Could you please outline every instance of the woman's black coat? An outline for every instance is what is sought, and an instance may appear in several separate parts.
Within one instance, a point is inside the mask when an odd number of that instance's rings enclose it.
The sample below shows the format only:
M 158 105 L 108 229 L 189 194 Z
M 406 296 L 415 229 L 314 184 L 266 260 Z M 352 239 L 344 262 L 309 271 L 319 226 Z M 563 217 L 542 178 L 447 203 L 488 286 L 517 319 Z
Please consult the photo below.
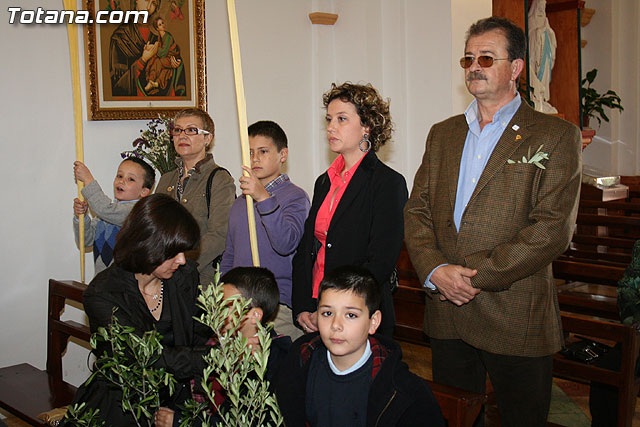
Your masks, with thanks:
M 181 266 L 170 279 L 164 281 L 163 310 L 170 310 L 174 346 L 164 346 L 161 358 L 155 364 L 155 368 L 165 368 L 172 373 L 178 382 L 175 393 L 170 400 L 161 403 L 177 410 L 177 406 L 190 396 L 189 380 L 201 376 L 205 364 L 202 358 L 208 348 L 204 345 L 210 332 L 206 327 L 193 318 L 199 313 L 196 305 L 199 277 L 195 262 L 188 260 L 186 265 Z M 92 280 L 84 294 L 84 309 L 88 316 L 91 332 L 96 333 L 99 327 L 106 327 L 111 323 L 113 309 L 117 308 L 115 315 L 121 325 L 134 327 L 136 334 L 140 335 L 155 328 L 155 322 L 140 292 L 134 274 L 123 269 L 115 264 L 100 273 Z M 100 409 L 99 418 L 107 422 L 108 426 L 135 426 L 135 422 L 129 413 L 123 412 L 121 405 L 122 394 L 120 390 L 98 376 L 92 382 L 83 385 L 78 389 L 74 398 L 74 403 L 86 402 L 87 408 Z M 99 355 L 110 351 L 109 344 L 99 341 L 98 348 L 93 352 Z
M 389 280 L 394 269 L 401 249 L 404 231 L 403 222 L 403 209 L 408 197 L 406 182 L 403 176 L 380 161 L 374 152 L 370 151 L 366 154 L 351 180 L 332 218 L 327 235 L 325 257 L 325 273 L 344 265 L 355 265 L 368 268 L 382 287 L 382 323 L 378 331 L 391 337 L 395 323 L 395 318 Z M 314 231 L 317 213 L 331 186 L 327 172 L 316 179 L 310 212 L 305 224 L 304 233 L 293 261 L 293 309 L 294 323 L 299 314 L 304 311 L 313 312 L 317 310 L 317 301 L 312 298 L 312 270 L 320 244 L 314 236 Z

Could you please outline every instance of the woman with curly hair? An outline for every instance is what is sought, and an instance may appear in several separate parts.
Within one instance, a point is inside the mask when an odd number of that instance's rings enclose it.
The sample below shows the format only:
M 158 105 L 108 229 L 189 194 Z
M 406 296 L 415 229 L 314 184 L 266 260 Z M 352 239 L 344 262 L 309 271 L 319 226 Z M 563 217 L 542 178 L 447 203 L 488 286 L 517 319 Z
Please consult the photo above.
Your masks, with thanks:
M 389 111 L 389 102 L 382 99 L 377 90 L 370 85 L 360 85 L 347 82 L 341 85 L 332 84 L 332 88 L 322 97 L 326 109 L 327 137 L 330 149 L 339 155 L 327 170 L 315 182 L 312 205 L 305 224 L 304 233 L 293 262 L 293 301 L 294 321 L 307 333 L 317 331 L 317 292 L 325 273 L 344 265 L 355 265 L 367 268 L 374 275 L 382 290 L 382 323 L 378 331 L 391 337 L 395 323 L 390 281 L 401 248 L 403 236 L 403 208 L 408 196 L 404 177 L 380 161 L 375 153 L 390 139 L 393 128 Z

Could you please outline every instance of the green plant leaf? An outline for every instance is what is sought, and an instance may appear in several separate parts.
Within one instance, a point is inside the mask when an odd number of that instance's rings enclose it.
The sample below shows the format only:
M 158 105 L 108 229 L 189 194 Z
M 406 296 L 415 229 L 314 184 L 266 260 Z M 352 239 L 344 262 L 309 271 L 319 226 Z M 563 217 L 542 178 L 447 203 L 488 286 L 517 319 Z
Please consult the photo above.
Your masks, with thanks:
M 602 120 L 609 121 L 609 119 L 605 113 L 603 107 L 606 107 L 612 109 L 624 110 L 621 104 L 621 100 L 615 91 L 609 89 L 603 94 L 598 93 L 594 88 L 590 87 L 597 75 L 597 69 L 593 69 L 587 73 L 585 78 L 581 81 L 581 103 L 583 115 L 596 119 L 600 127 Z
M 200 294 L 196 301 L 204 313 L 197 319 L 213 330 L 214 340 L 218 343 L 215 350 L 211 350 L 204 358 L 207 365 L 203 371 L 203 379 L 201 385 L 208 401 L 213 402 L 214 393 L 211 386 L 211 377 L 215 377 L 227 397 L 228 404 L 218 409 L 218 414 L 223 421 L 221 425 L 236 426 L 265 425 L 282 426 L 282 418 L 274 398 L 268 390 L 268 382 L 262 381 L 268 359 L 271 340 L 269 334 L 271 327 L 265 328 L 258 323 L 258 339 L 260 346 L 252 349 L 248 348 L 248 340 L 238 331 L 250 307 L 250 302 L 238 295 L 226 301 L 224 299 L 218 273 L 214 285 L 200 288 Z M 195 405 L 190 405 L 190 411 L 183 411 L 183 417 L 188 416 L 188 412 L 193 413 Z

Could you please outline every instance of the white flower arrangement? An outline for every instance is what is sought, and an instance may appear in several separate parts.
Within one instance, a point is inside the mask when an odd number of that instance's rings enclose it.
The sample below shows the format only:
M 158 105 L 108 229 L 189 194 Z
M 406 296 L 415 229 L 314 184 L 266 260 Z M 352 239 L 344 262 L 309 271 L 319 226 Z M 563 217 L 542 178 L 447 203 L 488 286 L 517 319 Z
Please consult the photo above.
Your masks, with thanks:
M 175 159 L 177 155 L 175 150 L 170 132 L 173 125 L 172 119 L 162 116 L 156 119 L 152 119 L 147 125 L 147 130 L 141 130 L 141 136 L 133 142 L 134 150 L 128 151 L 121 153 L 122 158 L 133 157 L 137 157 L 148 161 L 156 169 L 162 174 L 170 171 L 176 168 Z

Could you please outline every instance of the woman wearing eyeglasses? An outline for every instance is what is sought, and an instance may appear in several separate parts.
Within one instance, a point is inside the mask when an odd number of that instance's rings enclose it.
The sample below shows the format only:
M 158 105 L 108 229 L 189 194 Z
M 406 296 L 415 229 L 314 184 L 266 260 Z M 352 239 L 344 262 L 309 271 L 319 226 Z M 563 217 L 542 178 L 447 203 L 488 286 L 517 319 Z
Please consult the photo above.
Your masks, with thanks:
M 163 175 L 159 181 L 156 192 L 167 194 L 179 201 L 195 218 L 200 228 L 200 243 L 196 249 L 187 253 L 187 257 L 198 262 L 201 283 L 208 284 L 213 280 L 215 266 L 213 261 L 224 252 L 229 212 L 235 197 L 235 187 L 233 179 L 227 171 L 216 164 L 210 151 L 214 137 L 214 123 L 209 114 L 199 109 L 184 109 L 175 116 L 172 131 L 174 147 L 178 155 L 176 169 Z

